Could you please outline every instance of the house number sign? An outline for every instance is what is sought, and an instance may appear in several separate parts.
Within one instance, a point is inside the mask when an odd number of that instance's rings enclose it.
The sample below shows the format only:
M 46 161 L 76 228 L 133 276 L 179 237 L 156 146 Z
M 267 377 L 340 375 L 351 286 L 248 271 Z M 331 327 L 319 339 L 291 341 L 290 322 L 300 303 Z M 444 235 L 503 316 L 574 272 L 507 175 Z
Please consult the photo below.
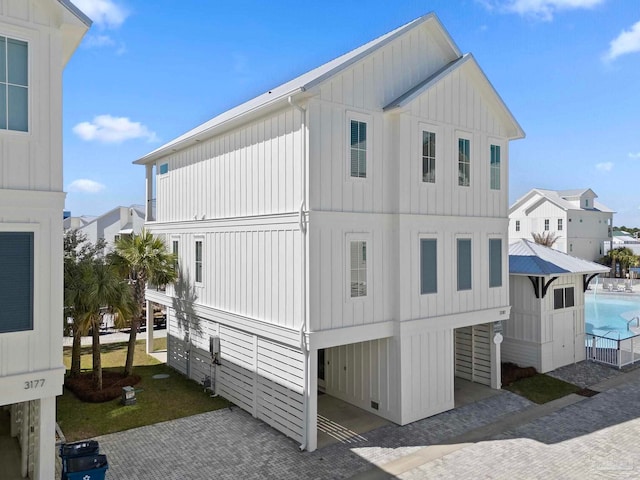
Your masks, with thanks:
M 37 379 L 24 382 L 24 389 L 26 390 L 45 387 L 44 386 L 45 384 L 45 380 L 46 379 L 42 378 L 41 379 Z

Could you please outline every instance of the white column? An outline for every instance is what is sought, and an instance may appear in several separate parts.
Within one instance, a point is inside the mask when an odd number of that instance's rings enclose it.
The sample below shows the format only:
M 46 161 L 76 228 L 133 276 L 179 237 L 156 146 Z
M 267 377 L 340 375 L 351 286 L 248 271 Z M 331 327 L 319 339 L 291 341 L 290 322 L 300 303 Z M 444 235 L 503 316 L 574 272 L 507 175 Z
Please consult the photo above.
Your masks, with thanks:
M 34 480 L 49 480 L 55 478 L 55 433 L 56 411 L 55 397 L 47 397 L 40 400 L 39 438 L 35 438 L 36 452 Z
M 318 413 L 317 402 L 317 382 L 318 360 L 318 353 L 317 349 L 311 349 L 304 354 L 308 355 L 306 376 L 307 378 L 307 387 L 305 393 L 305 401 L 307 404 L 307 451 L 311 452 L 317 450 L 317 417 Z
M 496 389 L 501 389 L 501 344 L 503 340 L 502 334 L 498 332 L 494 334 L 492 343 L 491 348 L 491 388 Z
M 154 350 L 153 346 L 154 336 L 154 320 L 153 305 L 151 301 L 146 301 L 146 350 L 147 354 L 151 354 Z
M 145 221 L 152 221 L 156 219 L 153 216 L 153 207 L 152 203 L 153 197 L 153 164 L 148 164 L 150 165 L 146 165 L 146 200 Z

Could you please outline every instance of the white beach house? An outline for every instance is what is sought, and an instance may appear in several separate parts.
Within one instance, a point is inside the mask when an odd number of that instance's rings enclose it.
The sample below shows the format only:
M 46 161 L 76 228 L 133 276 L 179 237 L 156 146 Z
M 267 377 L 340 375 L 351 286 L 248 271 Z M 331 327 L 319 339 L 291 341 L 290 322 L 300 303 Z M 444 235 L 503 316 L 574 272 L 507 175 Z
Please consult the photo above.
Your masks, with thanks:
M 182 280 L 165 291 L 147 290 L 147 299 L 168 307 L 168 363 L 193 378 L 214 381 L 215 391 L 299 442 L 307 451 L 316 449 L 318 389 L 401 425 L 453 408 L 455 376 L 500 388 L 499 346 L 494 343 L 493 324 L 509 318 L 507 242 L 509 141 L 525 135 L 470 53 L 463 55 L 435 15 L 430 13 L 216 117 L 134 162 L 147 167 L 147 227 L 164 238 L 178 256 Z
M 597 196 L 591 189 L 563 190 L 559 191 L 538 189 L 532 189 L 513 204 L 509 210 L 509 241 L 520 239 L 532 239 L 532 233 L 552 233 L 559 237 L 553 248 L 568 254 L 591 261 L 596 261 L 603 257 L 610 248 L 612 239 L 613 211 L 596 200 Z
M 65 66 L 92 22 L 67 0 L 4 0 L 0 6 L 0 156 L 0 306 L 0 422 L 10 421 L 10 434 L 18 437 L 21 450 L 13 459 L 3 443 L 0 477 L 16 463 L 22 465 L 22 474 L 32 479 L 49 480 L 55 477 L 55 397 L 61 394 L 65 369 L 62 362 L 63 282 L 62 212 L 64 207 L 62 168 L 62 74 Z

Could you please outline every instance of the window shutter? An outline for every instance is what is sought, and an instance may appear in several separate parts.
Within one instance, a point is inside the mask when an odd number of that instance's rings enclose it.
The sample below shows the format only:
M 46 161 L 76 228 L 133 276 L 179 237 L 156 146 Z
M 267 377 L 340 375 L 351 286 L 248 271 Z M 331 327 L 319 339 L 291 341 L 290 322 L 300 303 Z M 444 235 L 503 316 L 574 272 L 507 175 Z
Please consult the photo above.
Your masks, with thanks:
M 472 288 L 471 277 L 471 239 L 458 239 L 457 244 L 457 258 L 458 290 L 469 290 Z
M 502 244 L 501 239 L 489 239 L 489 255 L 490 261 L 489 270 L 489 287 L 498 287 L 502 286 Z
M 2 333 L 29 330 L 33 330 L 33 294 L 34 272 L 33 260 L 34 254 L 34 232 L 0 232 L 0 276 L 0 332 Z
M 433 239 L 421 239 L 420 244 L 420 276 L 421 294 L 433 293 L 437 293 L 437 240 Z

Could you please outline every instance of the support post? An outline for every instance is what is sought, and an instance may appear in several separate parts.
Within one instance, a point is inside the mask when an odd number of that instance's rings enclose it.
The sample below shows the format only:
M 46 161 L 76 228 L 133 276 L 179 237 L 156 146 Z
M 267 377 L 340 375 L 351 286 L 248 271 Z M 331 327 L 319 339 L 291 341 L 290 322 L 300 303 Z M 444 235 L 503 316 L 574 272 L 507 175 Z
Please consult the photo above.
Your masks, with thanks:
M 317 402 L 317 382 L 318 360 L 318 353 L 317 349 L 311 349 L 304 354 L 308 356 L 306 378 L 307 376 L 307 384 L 305 390 L 305 401 L 307 404 L 307 425 L 305 426 L 307 431 L 307 451 L 311 452 L 317 450 L 317 417 L 318 413 Z
M 38 437 L 34 439 L 35 449 L 36 452 L 34 480 L 40 480 L 51 479 L 55 478 L 55 459 L 56 455 L 55 448 L 55 434 L 56 410 L 55 397 L 47 397 L 39 400 L 40 403 Z
M 493 336 L 493 341 L 491 347 L 491 388 L 496 389 L 501 389 L 501 344 L 503 340 L 503 335 L 499 332 L 495 332 Z
M 153 345 L 154 341 L 154 322 L 153 305 L 151 301 L 146 301 L 146 350 L 147 354 L 153 353 L 154 349 Z

